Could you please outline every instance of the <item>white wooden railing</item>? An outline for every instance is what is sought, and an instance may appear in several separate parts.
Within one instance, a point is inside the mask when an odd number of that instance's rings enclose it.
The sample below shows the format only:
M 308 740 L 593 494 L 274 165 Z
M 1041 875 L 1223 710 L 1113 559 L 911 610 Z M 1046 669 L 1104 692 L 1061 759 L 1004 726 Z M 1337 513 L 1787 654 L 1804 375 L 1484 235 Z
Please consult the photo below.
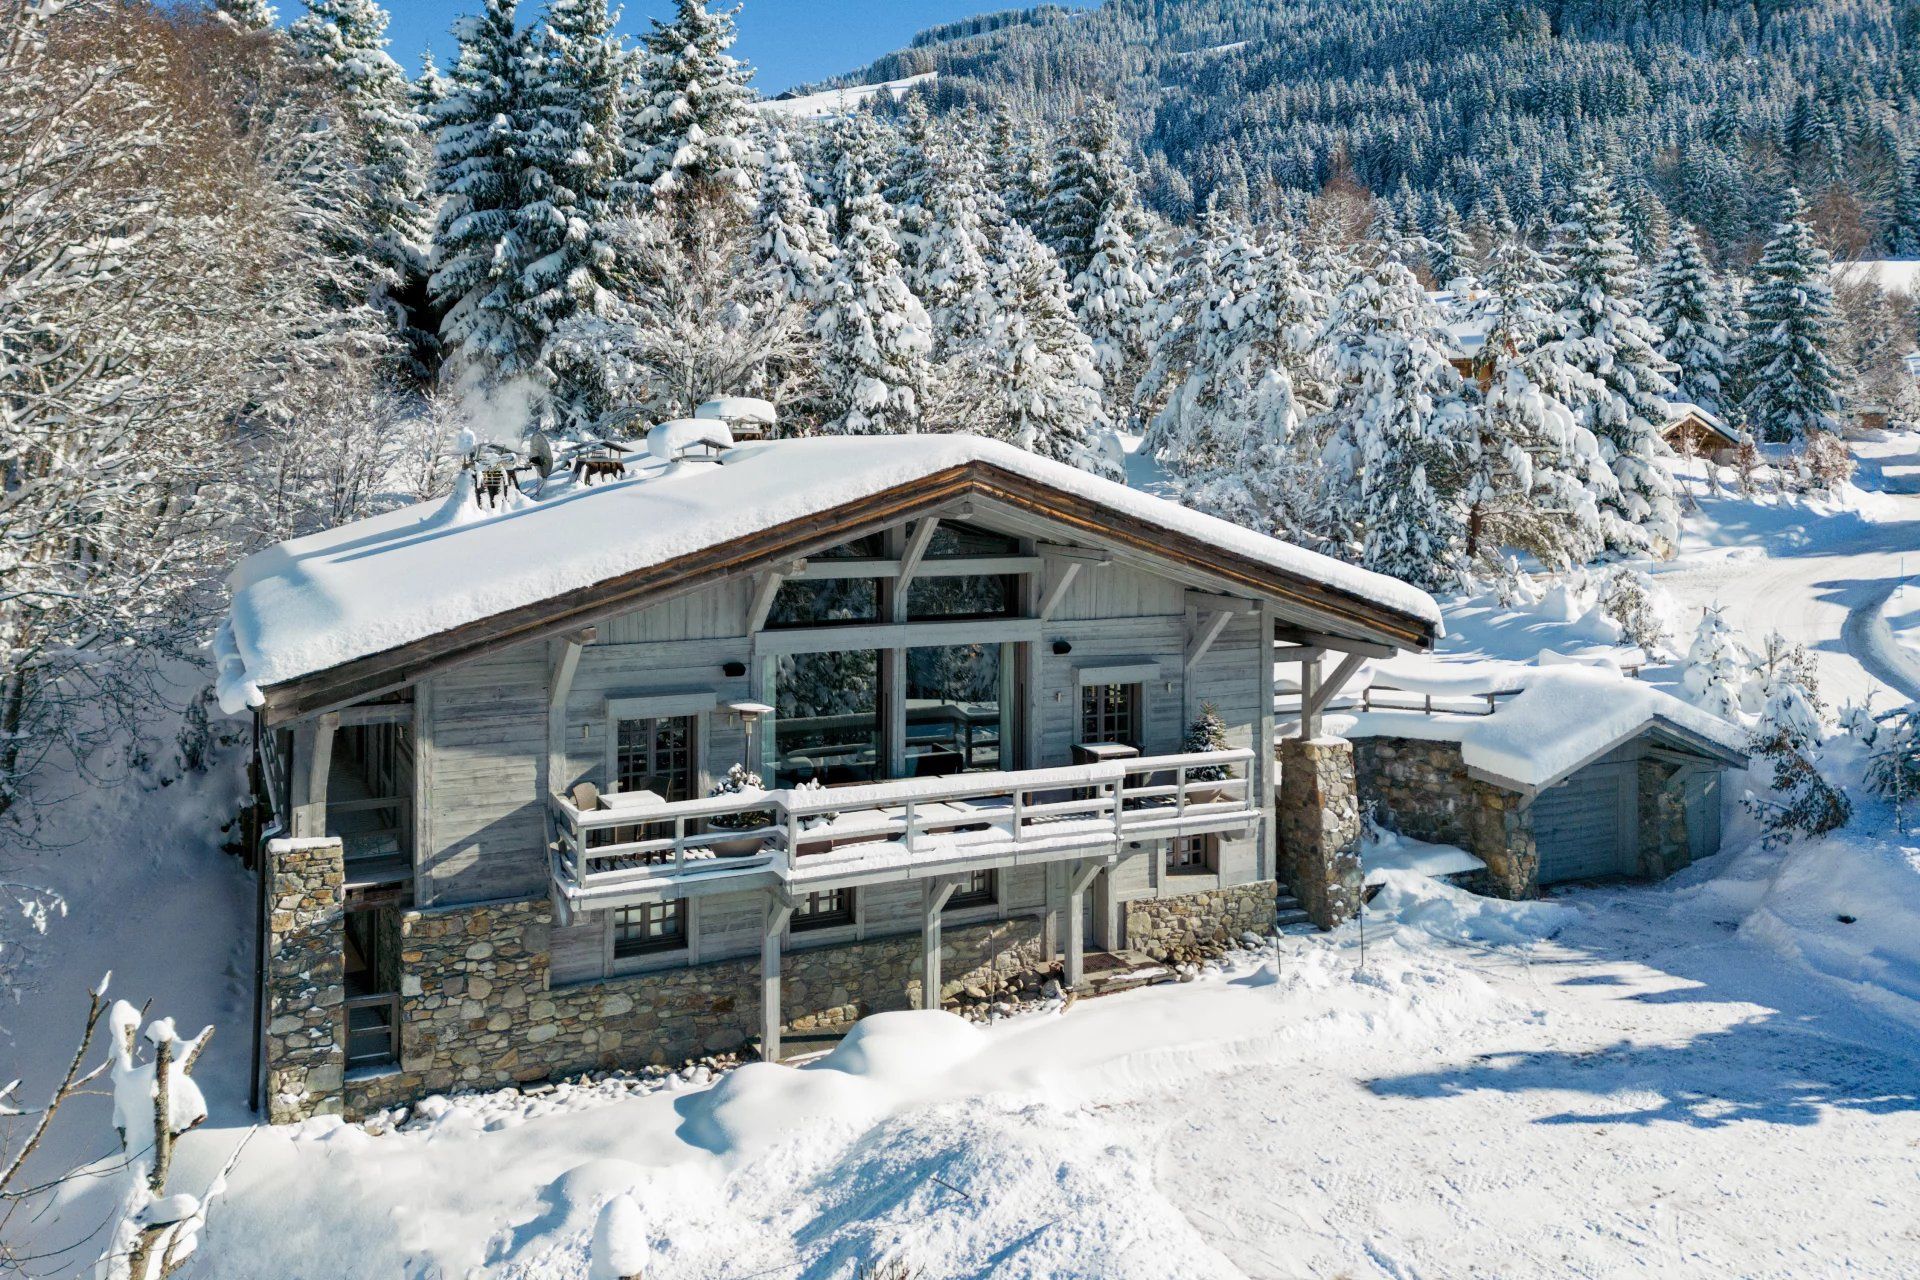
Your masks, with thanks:
M 603 897 L 678 877 L 770 872 L 781 881 L 805 880 L 829 871 L 829 865 L 881 858 L 889 865 L 989 863 L 1210 829 L 1224 829 L 1253 820 L 1260 808 L 1250 784 L 1251 749 L 1238 749 L 1119 760 L 1065 767 L 903 780 L 825 789 L 786 789 L 679 802 L 582 810 L 565 797 L 553 797 L 557 834 L 551 866 L 557 887 L 570 898 Z M 743 830 L 738 824 L 758 814 L 765 825 Z

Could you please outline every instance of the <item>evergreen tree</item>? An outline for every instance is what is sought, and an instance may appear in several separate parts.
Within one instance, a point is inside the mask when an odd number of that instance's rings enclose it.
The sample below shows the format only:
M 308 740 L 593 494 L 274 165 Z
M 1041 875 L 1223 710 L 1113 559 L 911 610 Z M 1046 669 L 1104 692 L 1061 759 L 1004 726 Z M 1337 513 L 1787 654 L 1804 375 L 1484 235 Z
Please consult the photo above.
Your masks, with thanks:
M 1742 693 L 1752 661 L 1751 656 L 1732 631 L 1719 608 L 1709 607 L 1704 610 L 1687 654 L 1682 679 L 1683 688 L 1694 705 L 1737 724 L 1741 719 Z
M 213 8 L 218 18 L 244 31 L 255 32 L 269 31 L 273 28 L 278 16 L 274 7 L 265 0 L 215 0 Z
M 808 308 L 825 303 L 829 294 L 834 246 L 825 214 L 815 202 L 799 165 L 794 161 L 784 134 L 776 128 L 770 132 L 765 145 L 765 171 L 761 183 L 757 219 L 757 253 L 772 277 L 774 289 L 788 301 Z
M 1430 221 L 1427 230 L 1428 249 L 1427 256 L 1436 287 L 1443 289 L 1453 288 L 1458 284 L 1471 286 L 1471 266 L 1474 256 L 1474 246 L 1467 234 L 1457 209 L 1450 201 L 1441 200 L 1436 203 L 1435 217 Z
M 409 100 L 413 108 L 417 128 L 423 135 L 431 131 L 434 108 L 451 92 L 451 84 L 441 71 L 432 53 L 429 49 L 422 55 L 420 71 L 409 88 Z
M 1837 428 L 1839 376 L 1828 355 L 1833 308 L 1829 257 L 1817 243 L 1798 192 L 1789 189 L 1781 218 L 1754 273 L 1754 283 L 1746 298 L 1747 321 L 1739 353 L 1745 396 L 1742 406 L 1749 429 L 1764 440 L 1786 441 Z
M 743 210 L 753 208 L 753 168 L 749 138 L 757 124 L 749 82 L 753 71 L 728 52 L 737 38 L 733 10 L 711 11 L 706 0 L 676 0 L 676 15 L 671 22 L 654 21 L 637 66 L 637 78 L 626 123 L 632 165 L 628 180 L 660 201 L 684 194 L 723 193 L 739 202 Z
M 868 174 L 861 172 L 849 179 L 850 194 L 841 213 L 846 227 L 838 246 L 829 303 L 817 321 L 823 346 L 821 359 L 832 415 L 826 430 L 844 434 L 908 434 L 922 428 L 929 387 L 930 320 L 904 280 L 890 210 Z
M 1165 411 L 1171 398 L 1185 382 L 1197 360 L 1203 314 L 1217 295 L 1223 252 L 1240 230 L 1232 218 L 1210 203 L 1197 228 L 1185 236 L 1175 253 L 1145 332 L 1150 361 L 1134 393 L 1138 415 L 1148 423 L 1142 447 L 1159 457 L 1169 446 L 1171 421 Z
M 1327 461 L 1343 541 L 1366 567 L 1431 590 L 1456 582 L 1466 533 L 1456 499 L 1460 477 L 1472 470 L 1475 433 L 1460 391 L 1461 383 L 1441 344 L 1438 318 L 1410 268 L 1394 260 L 1358 274 L 1336 297 L 1329 322 L 1332 361 L 1341 381 L 1327 416 L 1333 431 Z
M 1663 336 L 1658 352 L 1673 368 L 1674 396 L 1717 414 L 1728 412 L 1725 389 L 1731 335 L 1724 314 L 1724 294 L 1704 256 L 1692 227 L 1682 222 L 1675 227 L 1671 243 L 1655 269 L 1650 285 L 1649 320 Z
M 1595 391 L 1595 381 L 1569 362 L 1552 305 L 1558 281 L 1552 266 L 1521 238 L 1511 234 L 1491 254 L 1487 269 L 1487 295 L 1474 310 L 1486 330 L 1485 349 L 1495 357 L 1492 377 L 1479 401 L 1479 444 L 1462 499 L 1467 509 L 1466 554 L 1471 559 L 1497 558 L 1504 547 L 1532 552 L 1543 564 L 1567 567 L 1593 559 L 1607 543 L 1600 502 L 1618 491 L 1594 434 L 1580 424 L 1572 407 Z
M 1749 753 L 1772 764 L 1771 799 L 1748 794 L 1747 806 L 1762 822 L 1769 845 L 1799 836 L 1819 836 L 1843 826 L 1851 819 L 1851 804 L 1846 795 L 1823 776 L 1814 758 L 1824 735 L 1816 692 L 1811 683 L 1804 651 L 1799 649 L 1797 659 L 1774 662 L 1762 677 L 1763 706 L 1749 739 Z M 1798 647 L 1788 645 L 1777 633 L 1769 637 L 1768 653 L 1790 653 Z
M 984 159 L 967 138 L 945 130 L 923 136 L 922 188 L 908 193 L 917 203 L 919 219 L 918 241 L 908 272 L 909 286 L 928 308 L 933 326 L 934 354 L 939 360 L 965 349 L 989 328 L 997 306 L 989 260 L 994 228 L 1007 222 L 988 186 Z
M 1009 217 L 1031 224 L 1037 220 L 1046 185 L 1033 126 L 1030 122 L 1018 122 L 1003 109 L 993 117 L 989 154 L 992 158 L 991 176 L 1001 206 Z
M 1132 421 L 1136 390 L 1147 365 L 1146 326 L 1154 298 L 1141 254 L 1128 225 L 1127 209 L 1115 205 L 1103 216 L 1093 238 L 1093 252 L 1086 269 L 1073 280 L 1072 293 L 1076 312 L 1093 345 L 1094 363 L 1102 376 L 1109 415 L 1116 423 Z
M 997 411 L 992 432 L 1036 454 L 1120 479 L 1094 437 L 1105 424 L 1091 343 L 1075 321 L 1059 259 L 1024 226 L 1013 223 L 1002 235 L 994 268 L 995 315 L 984 341 L 992 354 L 989 405 Z
M 434 152 L 431 190 L 441 203 L 434 234 L 430 296 L 442 312 L 440 335 L 451 364 L 489 379 L 496 371 L 525 372 L 538 357 L 539 337 L 515 313 L 515 290 L 528 253 L 515 217 L 521 206 L 518 114 L 522 97 L 519 79 L 526 50 L 515 24 L 515 0 L 488 0 L 480 13 L 461 18 L 453 28 L 460 47 L 445 96 L 430 109 Z
M 542 338 L 539 378 L 549 393 L 551 424 L 562 431 L 585 433 L 606 409 L 601 371 L 573 356 L 559 359 L 552 336 L 577 315 L 603 313 L 611 300 L 610 279 L 616 256 L 613 244 L 614 195 L 622 160 L 619 114 L 624 57 L 605 0 L 550 0 L 545 23 L 523 57 L 523 129 L 520 141 L 522 203 L 515 216 L 525 264 L 515 284 L 515 316 L 522 325 Z
M 1040 237 L 1057 256 L 1071 279 L 1086 270 L 1094 252 L 1094 239 L 1101 222 L 1114 206 L 1129 203 L 1133 194 L 1124 150 L 1118 136 L 1118 122 L 1112 107 L 1102 101 L 1088 105 L 1055 149 L 1050 177 L 1037 214 Z
M 1671 454 L 1660 434 L 1666 415 L 1665 398 L 1672 390 L 1655 347 L 1659 336 L 1643 315 L 1635 261 L 1625 241 L 1618 206 L 1605 172 L 1595 165 L 1579 179 L 1569 213 L 1555 233 L 1555 265 L 1561 272 L 1558 315 L 1567 362 L 1592 381 L 1591 390 L 1575 408 L 1578 421 L 1596 436 L 1619 489 L 1602 503 L 1603 514 L 1612 514 L 1607 533 L 1609 548 L 1633 552 L 1670 547 L 1678 535 L 1679 515 L 1675 484 L 1667 462 Z
M 294 52 L 319 73 L 335 94 L 360 161 L 359 190 L 354 195 L 364 221 L 349 250 L 372 270 L 372 300 L 388 308 L 398 328 L 411 322 L 396 297 L 424 273 L 428 225 L 424 202 L 425 179 L 420 160 L 420 137 L 404 73 L 386 52 L 388 14 L 372 0 L 308 0 L 308 12 L 291 25 Z

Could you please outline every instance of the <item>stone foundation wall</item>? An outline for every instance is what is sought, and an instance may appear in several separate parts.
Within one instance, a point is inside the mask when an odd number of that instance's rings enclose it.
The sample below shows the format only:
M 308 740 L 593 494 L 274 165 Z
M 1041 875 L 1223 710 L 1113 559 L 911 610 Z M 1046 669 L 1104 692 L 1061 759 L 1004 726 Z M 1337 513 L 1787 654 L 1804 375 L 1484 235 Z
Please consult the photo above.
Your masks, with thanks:
M 1526 898 L 1537 893 L 1538 861 L 1529 814 L 1520 807 L 1521 797 L 1470 776 L 1457 743 L 1397 738 L 1367 738 L 1354 745 L 1360 804 L 1371 807 L 1382 826 L 1420 840 L 1454 845 L 1477 855 L 1488 865 L 1468 883 L 1475 891 L 1505 898 Z
M 1271 880 L 1162 898 L 1133 899 L 1123 903 L 1126 946 L 1160 960 L 1184 960 L 1217 953 L 1238 943 L 1243 933 L 1251 932 L 1264 937 L 1273 931 L 1277 885 Z
M 1362 880 L 1358 850 L 1360 829 L 1353 745 L 1337 737 L 1308 740 L 1289 738 L 1279 747 L 1280 793 L 1278 806 L 1279 862 L 1291 890 L 1314 923 L 1325 930 L 1352 918 L 1359 909 Z
M 338 1037 L 344 997 L 344 882 L 342 845 L 337 839 L 269 841 L 265 874 L 270 876 L 266 948 L 266 1096 L 270 1122 L 283 1123 L 313 1115 L 340 1112 L 345 1053 Z
M 395 1068 L 335 1080 L 332 1108 L 356 1116 L 438 1092 L 503 1087 L 589 1071 L 673 1064 L 709 1054 L 749 1050 L 760 1035 L 759 958 L 755 956 L 551 987 L 549 963 L 551 904 L 540 899 L 405 912 L 401 920 L 402 1058 Z M 835 1029 L 872 1012 L 918 1007 L 921 938 L 914 934 L 785 954 L 782 959 L 784 1029 L 802 1032 Z M 1045 969 L 1040 917 L 950 926 L 943 930 L 943 996 L 993 994 L 1017 973 Z
M 1652 879 L 1663 879 L 1691 863 L 1691 851 L 1681 766 L 1655 759 L 1641 759 L 1637 766 L 1640 874 Z

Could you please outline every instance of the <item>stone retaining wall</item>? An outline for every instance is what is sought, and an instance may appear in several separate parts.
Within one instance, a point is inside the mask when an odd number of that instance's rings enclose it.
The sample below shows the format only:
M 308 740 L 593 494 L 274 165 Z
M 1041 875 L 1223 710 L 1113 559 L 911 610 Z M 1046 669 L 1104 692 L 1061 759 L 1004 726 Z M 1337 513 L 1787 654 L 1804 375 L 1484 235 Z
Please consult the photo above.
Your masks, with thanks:
M 1537 893 L 1538 861 L 1529 814 L 1521 806 L 1521 797 L 1470 776 L 1457 743 L 1383 737 L 1360 739 L 1354 744 L 1360 803 L 1372 806 L 1381 825 L 1419 840 L 1453 845 L 1478 855 L 1488 866 L 1468 883 L 1475 891 L 1510 899 L 1530 897 Z
M 1187 960 L 1218 953 L 1238 943 L 1243 933 L 1251 932 L 1264 937 L 1273 931 L 1277 886 L 1272 880 L 1159 898 L 1132 899 L 1123 903 L 1126 947 L 1160 960 Z

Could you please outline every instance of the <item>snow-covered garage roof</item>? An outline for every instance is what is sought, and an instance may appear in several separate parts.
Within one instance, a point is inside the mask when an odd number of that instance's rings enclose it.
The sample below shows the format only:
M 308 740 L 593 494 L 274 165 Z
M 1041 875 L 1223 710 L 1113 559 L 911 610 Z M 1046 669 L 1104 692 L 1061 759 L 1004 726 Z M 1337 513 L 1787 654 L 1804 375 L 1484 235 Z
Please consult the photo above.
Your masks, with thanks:
M 1240 575 L 1249 587 L 1350 613 L 1357 632 L 1398 631 L 1400 643 L 1423 645 L 1440 629 L 1440 610 L 1423 591 L 999 442 L 963 435 L 797 439 L 733 448 L 716 462 L 629 455 L 624 479 L 511 502 L 503 510 L 481 511 L 464 492 L 280 544 L 246 559 L 229 578 L 233 602 L 214 642 L 222 705 L 232 710 L 265 704 L 265 690 L 507 615 L 522 616 L 553 600 L 604 606 L 667 586 L 697 556 L 704 571 L 752 571 L 745 544 L 758 553 L 785 552 L 841 519 L 864 518 L 910 501 L 981 494 L 1072 509 L 1086 537 L 1133 537 L 1142 551 L 1173 557 L 1183 545 L 1214 574 Z M 629 595 L 607 593 L 639 582 Z
M 1348 737 L 1394 737 L 1459 743 L 1466 766 L 1490 780 L 1528 793 L 1541 791 L 1624 743 L 1647 733 L 1665 736 L 1676 745 L 1737 765 L 1745 764 L 1744 734 L 1738 727 L 1650 685 L 1609 670 L 1576 666 L 1528 667 L 1510 663 L 1511 686 L 1520 692 L 1498 703 L 1492 714 L 1426 713 L 1417 710 L 1375 709 L 1326 716 L 1326 731 Z M 1404 678 L 1403 667 L 1390 680 L 1396 689 L 1447 697 L 1460 693 L 1453 686 L 1424 688 L 1421 680 Z

